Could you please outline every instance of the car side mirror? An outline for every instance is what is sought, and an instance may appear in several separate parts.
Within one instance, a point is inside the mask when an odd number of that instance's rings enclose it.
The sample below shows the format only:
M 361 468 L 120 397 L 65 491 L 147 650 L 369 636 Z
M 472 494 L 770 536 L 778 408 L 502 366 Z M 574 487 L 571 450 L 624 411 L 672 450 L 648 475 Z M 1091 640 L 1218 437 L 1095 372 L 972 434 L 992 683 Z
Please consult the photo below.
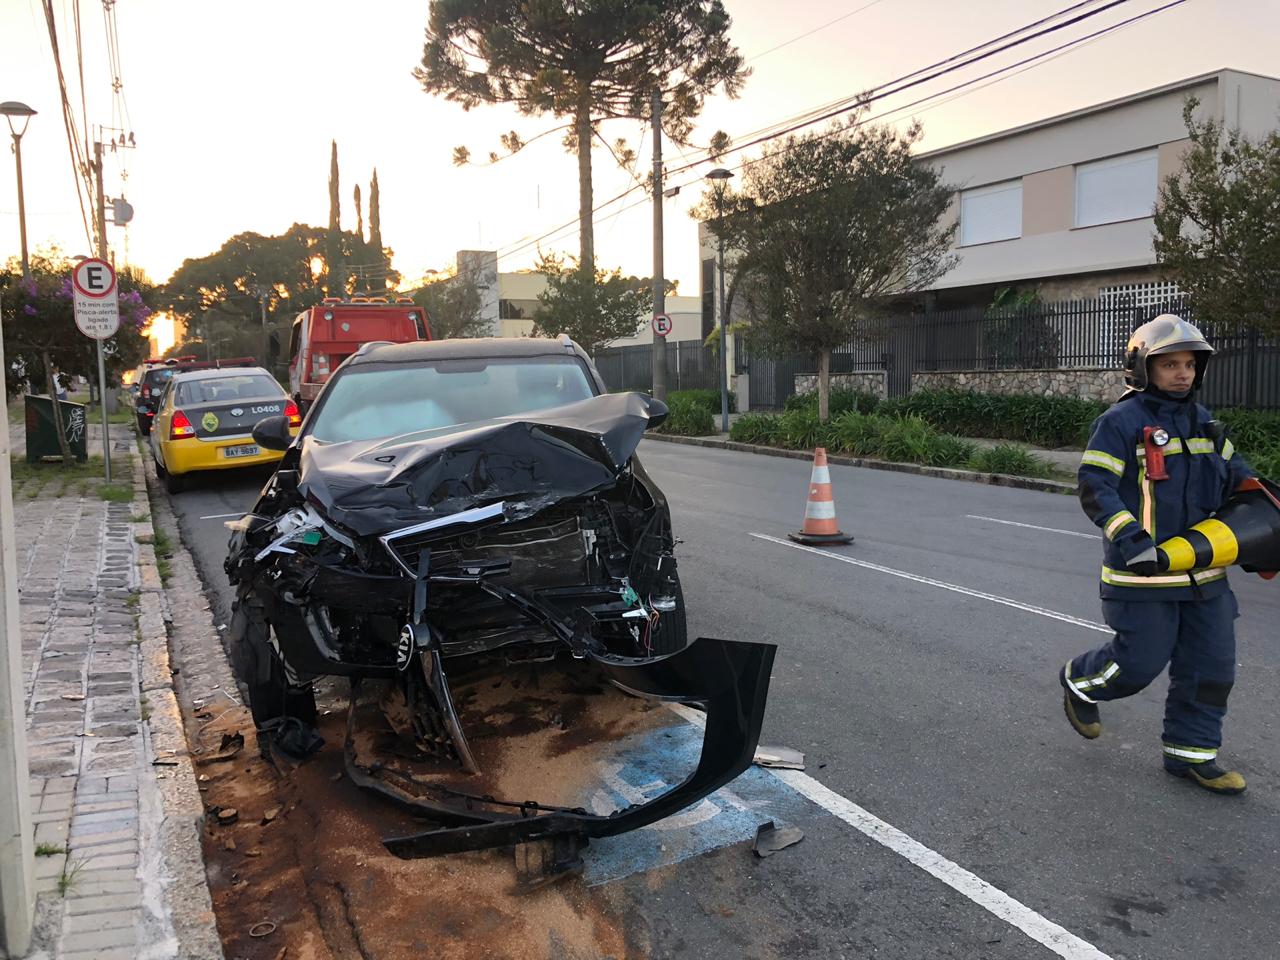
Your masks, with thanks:
M 655 398 L 650 397 L 648 401 L 648 425 L 646 429 L 652 429 L 661 426 L 667 419 L 669 415 L 669 408 L 666 403 Z
M 262 419 L 255 424 L 252 431 L 253 439 L 258 445 L 267 449 L 284 451 L 288 449 L 293 439 L 290 433 L 289 417 L 283 415 L 277 415 Z

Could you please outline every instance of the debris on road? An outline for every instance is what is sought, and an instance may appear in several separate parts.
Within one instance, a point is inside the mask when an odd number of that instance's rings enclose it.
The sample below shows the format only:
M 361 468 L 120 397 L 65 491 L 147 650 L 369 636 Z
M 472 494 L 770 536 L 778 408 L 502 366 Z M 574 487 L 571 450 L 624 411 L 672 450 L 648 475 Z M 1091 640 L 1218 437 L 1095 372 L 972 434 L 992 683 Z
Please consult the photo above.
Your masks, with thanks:
M 766 858 L 781 850 L 798 843 L 804 839 L 804 832 L 798 827 L 776 827 L 775 822 L 771 820 L 759 826 L 753 846 L 753 851 L 758 858 Z
M 766 768 L 803 770 L 805 766 L 805 754 L 789 747 L 758 745 L 753 758 L 754 765 Z

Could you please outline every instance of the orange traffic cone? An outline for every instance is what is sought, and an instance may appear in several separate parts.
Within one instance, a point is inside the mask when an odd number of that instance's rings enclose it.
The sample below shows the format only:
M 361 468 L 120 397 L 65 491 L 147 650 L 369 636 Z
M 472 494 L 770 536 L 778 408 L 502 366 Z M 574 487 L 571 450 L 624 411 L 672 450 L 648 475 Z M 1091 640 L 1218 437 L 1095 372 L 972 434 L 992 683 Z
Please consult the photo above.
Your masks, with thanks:
M 802 544 L 815 545 L 846 544 L 853 541 L 853 537 L 839 530 L 835 512 L 835 508 L 825 447 L 816 448 L 803 526 L 800 532 L 789 534 L 789 538 Z

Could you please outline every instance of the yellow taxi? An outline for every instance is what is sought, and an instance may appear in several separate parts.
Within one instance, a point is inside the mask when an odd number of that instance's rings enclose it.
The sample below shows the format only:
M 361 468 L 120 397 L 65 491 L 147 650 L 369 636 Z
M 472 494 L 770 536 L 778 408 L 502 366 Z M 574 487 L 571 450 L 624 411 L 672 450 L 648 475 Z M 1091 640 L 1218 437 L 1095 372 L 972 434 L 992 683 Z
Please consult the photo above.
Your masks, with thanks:
M 152 425 L 149 442 L 158 473 L 172 494 L 184 489 L 188 475 L 196 471 L 229 469 L 274 463 L 280 460 L 284 453 L 259 446 L 252 438 L 253 426 L 264 418 L 282 414 L 290 418 L 290 432 L 295 435 L 302 421 L 297 405 L 267 371 L 259 367 L 205 369 L 174 374 L 163 391 Z

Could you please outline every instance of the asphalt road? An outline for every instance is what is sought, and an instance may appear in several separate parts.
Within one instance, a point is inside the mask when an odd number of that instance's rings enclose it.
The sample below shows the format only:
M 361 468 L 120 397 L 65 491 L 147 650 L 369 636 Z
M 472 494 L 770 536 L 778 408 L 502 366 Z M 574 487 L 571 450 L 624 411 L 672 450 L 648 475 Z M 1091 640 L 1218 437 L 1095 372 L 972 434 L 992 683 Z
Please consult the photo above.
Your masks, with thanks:
M 803 515 L 810 467 L 804 462 L 645 441 L 641 458 L 672 501 L 691 633 L 779 644 L 764 739 L 805 751 L 809 774 L 837 796 L 825 805 L 805 803 L 794 821 L 807 833 L 803 844 L 758 862 L 741 843 L 595 888 L 635 925 L 629 936 L 656 956 L 975 958 L 1098 957 L 1179 960 L 1212 956 L 1265 960 L 1280 956 L 1280 816 L 1280 747 L 1273 707 L 1278 682 L 1280 587 L 1236 571 L 1231 576 L 1240 601 L 1238 672 L 1222 757 L 1249 778 L 1249 792 L 1240 798 L 1217 798 L 1162 773 L 1159 750 L 1165 679 L 1128 701 L 1103 706 L 1104 736 L 1094 743 L 1077 738 L 1063 718 L 1056 672 L 1067 658 L 1105 640 L 1096 590 L 1101 550 L 1094 530 L 1071 497 L 832 466 L 839 520 L 857 542 L 821 555 L 785 543 Z M 221 522 L 251 506 L 264 475 L 211 476 L 172 500 L 184 538 L 205 578 L 218 622 L 227 622 L 229 598 L 221 567 L 228 535 Z M 924 845 L 916 860 L 937 854 L 990 885 L 941 882 L 904 857 L 901 841 L 877 841 L 830 813 L 844 798 Z M 1051 931 L 1035 939 L 1002 918 L 999 893 L 1020 902 Z M 1050 949 L 1057 926 L 1080 939 Z

